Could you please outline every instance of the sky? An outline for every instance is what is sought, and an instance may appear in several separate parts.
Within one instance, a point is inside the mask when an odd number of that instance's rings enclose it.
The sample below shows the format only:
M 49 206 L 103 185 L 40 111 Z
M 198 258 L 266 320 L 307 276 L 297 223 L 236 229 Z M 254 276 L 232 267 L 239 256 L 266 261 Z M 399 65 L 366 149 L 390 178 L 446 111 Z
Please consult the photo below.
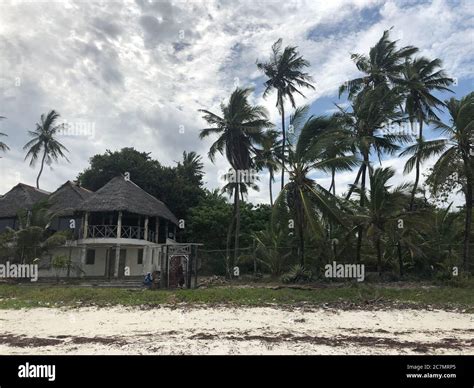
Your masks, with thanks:
M 296 98 L 298 105 L 308 104 L 313 115 L 331 114 L 335 103 L 345 105 L 344 98 L 338 99 L 338 88 L 342 83 L 360 75 L 350 57 L 350 53 L 367 53 L 386 29 L 393 27 L 391 35 L 401 46 L 414 45 L 420 49 L 420 55 L 442 59 L 445 71 L 456 80 L 452 94 L 442 94 L 440 98 L 461 97 L 474 90 L 474 4 L 473 0 L 393 1 L 366 0 L 208 1 L 35 1 L 0 1 L 0 116 L 7 116 L 0 123 L 0 131 L 9 136 L 1 138 L 11 149 L 0 158 L 0 193 L 4 193 L 19 182 L 34 185 L 39 166 L 29 167 L 23 148 L 41 115 L 53 109 L 61 113 L 61 120 L 71 128 L 58 138 L 69 150 L 68 158 L 45 168 L 39 185 L 42 189 L 53 191 L 67 180 L 72 180 L 89 165 L 89 158 L 96 154 L 128 147 L 148 152 L 166 166 L 182 159 L 182 151 L 194 151 L 202 155 L 205 167 L 205 184 L 210 190 L 223 186 L 220 177 L 229 167 L 224 157 L 218 157 L 213 164 L 206 156 L 214 138 L 199 140 L 199 131 L 206 126 L 198 109 L 207 109 L 219 114 L 219 105 L 227 99 L 236 86 L 255 88 L 250 102 L 265 106 L 278 130 L 280 121 L 273 93 L 263 100 L 262 94 L 265 77 L 258 71 L 255 62 L 269 58 L 271 45 L 280 37 L 285 45 L 294 45 L 311 64 L 307 71 L 314 78 L 315 90 L 304 90 L 306 99 Z M 413 179 L 413 175 L 402 175 L 405 159 L 393 156 L 382 160 L 383 166 L 391 166 L 397 171 L 393 185 Z M 260 192 L 250 191 L 248 200 L 254 203 L 269 202 L 267 172 L 261 172 Z M 355 178 L 355 171 L 338 174 L 336 188 L 340 195 Z M 318 182 L 328 188 L 330 178 L 318 173 Z M 427 130 L 428 138 L 439 138 L 439 133 Z M 273 186 L 275 196 L 280 186 L 278 179 Z M 460 195 L 452 197 L 456 203 L 462 204 Z M 424 171 L 433 164 L 432 159 L 423 166 Z

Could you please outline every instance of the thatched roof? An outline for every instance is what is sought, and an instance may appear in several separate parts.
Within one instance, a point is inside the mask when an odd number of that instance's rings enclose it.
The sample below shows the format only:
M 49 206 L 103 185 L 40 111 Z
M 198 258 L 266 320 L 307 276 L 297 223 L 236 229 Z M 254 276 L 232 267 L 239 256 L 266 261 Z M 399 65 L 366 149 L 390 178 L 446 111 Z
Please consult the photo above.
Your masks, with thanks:
M 16 217 L 18 213 L 21 209 L 30 210 L 34 204 L 41 200 L 46 199 L 49 194 L 48 192 L 36 188 L 22 183 L 19 183 L 8 192 L 0 198 L 0 217 Z
M 93 192 L 81 187 L 77 184 L 71 181 L 67 181 L 48 197 L 49 212 L 57 216 L 68 216 L 73 215 L 75 211 L 78 211 L 84 200 L 88 199 L 93 193 Z
M 164 203 L 142 189 L 130 180 L 125 180 L 124 176 L 117 176 L 109 181 L 108 183 L 94 193 L 80 205 L 80 210 L 94 212 L 105 211 L 126 211 L 132 213 L 151 216 L 158 216 L 174 223 L 178 225 L 178 220 Z

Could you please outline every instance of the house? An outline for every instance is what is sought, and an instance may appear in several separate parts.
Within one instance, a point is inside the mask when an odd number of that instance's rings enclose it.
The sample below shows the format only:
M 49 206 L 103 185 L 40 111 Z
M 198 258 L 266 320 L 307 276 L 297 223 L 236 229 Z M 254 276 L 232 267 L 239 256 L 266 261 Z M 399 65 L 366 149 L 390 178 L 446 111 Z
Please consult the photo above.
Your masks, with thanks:
M 25 212 L 26 219 L 28 218 L 28 214 L 32 209 L 35 204 L 42 200 L 46 200 L 50 193 L 22 183 L 19 183 L 8 192 L 0 198 L 0 233 L 8 227 L 13 229 L 17 229 L 21 227 L 21 217 L 18 217 L 19 213 Z
M 23 211 L 30 212 L 35 204 L 44 202 L 50 217 L 48 228 L 51 233 L 70 230 L 68 241 L 62 246 L 51 248 L 40 260 L 39 278 L 46 278 L 54 276 L 92 278 L 119 280 L 128 277 L 142 277 L 149 272 L 159 271 L 164 274 L 162 281 L 163 286 L 177 286 L 177 273 L 184 272 L 187 287 L 191 286 L 191 273 L 197 274 L 193 260 L 197 253 L 197 244 L 179 244 L 175 241 L 178 224 L 178 220 L 165 204 L 122 175 L 117 176 L 95 192 L 90 191 L 71 181 L 66 182 L 51 194 L 23 184 L 17 185 L 0 199 L 0 233 L 7 227 L 14 229 L 20 229 L 19 212 Z M 52 265 L 54 258 L 59 256 L 66 258 L 69 263 L 67 269 L 60 270 Z

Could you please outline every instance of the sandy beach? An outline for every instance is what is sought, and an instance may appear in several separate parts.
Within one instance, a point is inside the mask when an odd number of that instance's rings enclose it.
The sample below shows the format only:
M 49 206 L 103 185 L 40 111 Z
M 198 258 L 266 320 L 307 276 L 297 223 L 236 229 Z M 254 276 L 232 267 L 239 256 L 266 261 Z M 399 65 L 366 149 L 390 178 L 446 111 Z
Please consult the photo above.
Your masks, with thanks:
M 393 354 L 474 354 L 474 320 L 472 314 L 437 310 L 392 309 L 388 310 L 351 310 L 297 307 L 289 309 L 274 307 L 195 307 L 179 306 L 149 309 L 119 307 L 103 308 L 42 308 L 15 310 L 0 310 L 0 355 L 17 354 L 210 354 L 318 354 L 322 355 Z

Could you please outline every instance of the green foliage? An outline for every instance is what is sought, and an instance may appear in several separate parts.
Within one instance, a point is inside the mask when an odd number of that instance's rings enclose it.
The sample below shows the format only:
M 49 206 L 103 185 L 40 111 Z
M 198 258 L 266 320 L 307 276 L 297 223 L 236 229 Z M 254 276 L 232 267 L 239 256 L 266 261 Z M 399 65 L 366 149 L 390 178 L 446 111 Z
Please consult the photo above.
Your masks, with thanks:
M 187 210 L 197 205 L 201 195 L 203 195 L 202 181 L 203 175 L 201 158 L 193 152 L 183 154 L 183 160 L 177 163 L 175 167 L 162 166 L 158 161 L 151 158 L 150 153 L 140 152 L 132 148 L 123 148 L 119 151 L 113 151 L 108 150 L 103 154 L 98 154 L 90 158 L 90 166 L 80 173 L 77 178 L 83 187 L 94 191 L 99 189 L 115 176 L 128 172 L 132 181 L 149 193 L 164 202 L 179 219 L 187 219 Z
M 301 283 L 308 282 L 312 280 L 312 271 L 308 269 L 307 269 L 299 264 L 297 264 L 291 268 L 289 272 L 285 274 L 281 277 L 281 281 L 284 283 Z

